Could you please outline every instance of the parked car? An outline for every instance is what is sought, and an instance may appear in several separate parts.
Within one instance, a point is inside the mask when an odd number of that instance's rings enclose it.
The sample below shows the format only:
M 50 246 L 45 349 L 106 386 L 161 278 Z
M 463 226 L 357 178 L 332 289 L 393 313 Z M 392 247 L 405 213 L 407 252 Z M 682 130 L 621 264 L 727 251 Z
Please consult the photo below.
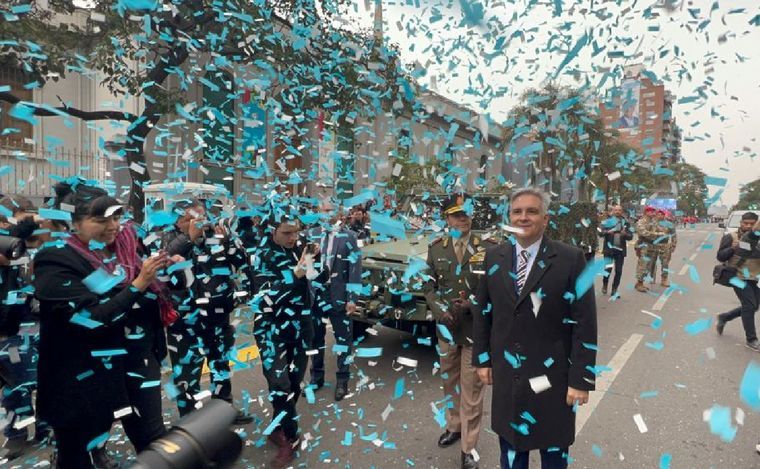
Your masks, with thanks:
M 739 227 L 741 222 L 741 218 L 744 213 L 750 212 L 750 210 L 737 210 L 731 212 L 728 217 L 725 221 L 718 224 L 719 228 L 723 228 L 723 235 L 733 232 L 737 231 Z
M 434 337 L 435 333 L 435 321 L 426 304 L 422 291 L 425 277 L 427 250 L 432 239 L 445 233 L 446 225 L 440 213 L 446 194 L 426 194 L 405 196 L 399 206 L 398 216 L 406 223 L 406 238 L 366 245 L 362 249 L 362 259 L 364 275 L 364 295 L 359 304 L 359 315 L 353 319 L 354 337 L 362 336 L 369 327 L 377 323 L 420 336 Z M 507 220 L 506 208 L 509 196 L 502 194 L 475 194 L 473 198 L 473 232 L 485 236 L 498 236 L 503 239 L 501 227 Z

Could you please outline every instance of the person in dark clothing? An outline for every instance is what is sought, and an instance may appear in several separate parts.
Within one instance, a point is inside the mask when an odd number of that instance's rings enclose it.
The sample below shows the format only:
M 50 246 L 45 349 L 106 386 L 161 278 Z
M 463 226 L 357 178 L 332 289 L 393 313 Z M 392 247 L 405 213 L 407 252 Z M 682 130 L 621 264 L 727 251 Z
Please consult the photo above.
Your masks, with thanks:
M 170 255 L 178 255 L 188 261 L 189 282 L 177 284 L 172 293 L 172 299 L 181 318 L 168 328 L 169 353 L 174 369 L 174 382 L 178 389 L 177 403 L 180 416 L 184 416 L 193 411 L 196 405 L 195 395 L 199 393 L 204 360 L 207 359 L 211 375 L 212 397 L 232 403 L 231 371 L 229 365 L 230 353 L 235 343 L 235 328 L 230 322 L 230 315 L 235 307 L 235 280 L 238 270 L 245 261 L 243 249 L 231 240 L 228 231 L 220 225 L 212 226 L 208 221 L 203 203 L 190 201 L 177 204 L 174 209 L 181 213 L 173 229 L 164 235 L 162 242 L 163 249 Z M 235 424 L 246 424 L 252 422 L 253 418 L 239 410 Z
M 28 426 L 18 424 L 30 417 L 34 417 L 34 409 L 32 405 L 32 394 L 37 385 L 36 360 L 39 332 L 38 317 L 30 283 L 29 252 L 18 259 L 10 259 L 0 252 L 0 384 L 2 388 L 2 406 L 5 410 L 7 422 L 3 430 L 6 440 L 3 446 L 4 453 L 0 458 L 14 459 L 22 455 L 28 444 Z M 27 248 L 32 248 L 38 241 L 34 232 L 40 228 L 33 218 L 34 206 L 27 198 L 6 196 L 0 199 L 0 206 L 12 215 L 11 220 L 0 214 L 0 236 L 9 236 L 24 242 Z M 35 441 L 42 442 L 49 438 L 50 428 L 39 418 L 35 423 Z
M 254 268 L 257 274 L 254 279 L 254 287 L 258 293 L 252 301 L 255 323 L 254 334 L 261 354 L 264 375 L 267 381 L 273 409 L 273 421 L 271 427 L 275 429 L 267 438 L 278 447 L 278 453 L 271 462 L 273 467 L 287 467 L 295 458 L 299 439 L 297 403 L 308 361 L 306 353 L 310 348 L 313 337 L 313 326 L 311 312 L 312 303 L 306 273 L 311 252 L 299 241 L 300 224 L 295 217 L 269 221 L 262 246 L 255 255 Z
M 716 328 L 717 334 L 722 336 L 726 323 L 741 316 L 746 338 L 746 347 L 756 351 L 760 351 L 760 342 L 757 337 L 754 316 L 760 304 L 760 287 L 758 289 L 757 272 L 760 261 L 749 254 L 735 262 L 740 274 L 746 269 L 756 274 L 747 276 L 743 288 L 731 285 L 740 302 L 740 306 L 717 316 Z M 742 216 L 739 228 L 736 232 L 725 234 L 721 240 L 716 257 L 719 262 L 728 263 L 740 254 L 742 250 L 747 251 L 746 247 L 752 247 L 752 242 L 756 243 L 753 249 L 757 250 L 757 234 L 753 232 L 758 222 L 758 215 L 753 212 L 746 212 Z
M 367 221 L 367 211 L 365 207 L 360 205 L 352 209 L 349 219 L 348 228 L 355 233 L 358 240 L 363 243 L 371 243 L 371 231 Z
M 627 254 L 627 242 L 633 239 L 633 228 L 624 215 L 623 208 L 619 205 L 613 206 L 609 217 L 600 224 L 599 231 L 600 235 L 603 239 L 603 256 L 614 264 L 614 279 L 612 283 L 612 290 L 611 294 L 614 298 L 618 293 L 618 289 L 622 278 L 624 261 Z M 603 278 L 602 294 L 607 294 L 609 281 L 612 275 L 613 265 L 606 268 L 606 274 Z
M 120 418 L 128 437 L 138 453 L 166 432 L 161 414 L 160 361 L 167 355 L 163 326 L 174 314 L 163 287 L 156 279 L 158 272 L 176 259 L 171 260 L 162 252 L 141 261 L 139 241 L 131 224 L 120 225 L 121 204 L 103 190 L 78 184 L 58 184 L 56 188 L 58 208 L 73 207 L 72 217 L 74 233 L 63 242 L 46 248 L 37 253 L 33 261 L 35 295 L 40 304 L 40 332 L 37 403 L 39 415 L 52 425 L 56 438 L 58 468 L 92 468 L 94 463 L 89 452 L 104 446 L 114 418 Z M 105 465 L 101 459 L 96 465 Z

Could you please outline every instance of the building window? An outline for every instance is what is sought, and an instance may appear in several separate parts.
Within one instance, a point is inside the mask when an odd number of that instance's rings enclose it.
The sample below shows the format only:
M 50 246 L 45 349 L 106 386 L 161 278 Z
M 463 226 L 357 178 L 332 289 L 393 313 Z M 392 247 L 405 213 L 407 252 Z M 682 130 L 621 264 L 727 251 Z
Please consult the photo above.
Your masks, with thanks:
M 22 147 L 29 144 L 25 140 L 32 140 L 34 135 L 32 124 L 10 117 L 9 113 L 13 105 L 5 102 L 0 102 L 0 147 L 11 147 L 15 148 Z M 17 97 L 22 101 L 33 102 L 33 90 L 24 88 L 24 87 L 30 80 L 22 73 L 18 70 L 7 65 L 0 65 L 0 81 L 3 85 L 10 86 L 10 93 Z

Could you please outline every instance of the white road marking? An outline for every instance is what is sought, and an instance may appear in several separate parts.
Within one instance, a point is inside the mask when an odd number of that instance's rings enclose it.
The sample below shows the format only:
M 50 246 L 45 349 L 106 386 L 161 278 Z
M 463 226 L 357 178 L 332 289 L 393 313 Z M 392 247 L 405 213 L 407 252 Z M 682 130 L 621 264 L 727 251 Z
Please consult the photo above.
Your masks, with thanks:
M 590 392 L 589 400 L 587 404 L 578 407 L 576 415 L 576 435 L 578 435 L 594 411 L 611 387 L 614 381 L 633 353 L 642 339 L 644 335 L 635 333 L 621 346 L 610 361 L 607 366 L 611 370 L 604 373 L 596 379 L 596 391 Z
M 673 288 L 666 288 L 660 296 L 654 305 L 653 304 L 652 310 L 657 311 L 661 311 L 663 308 L 666 302 L 672 294 L 674 290 Z
M 685 275 L 691 262 L 693 262 L 699 253 L 703 248 L 704 244 L 709 240 L 709 235 L 696 249 L 696 251 L 689 257 L 688 261 L 682 267 L 678 273 L 679 277 Z

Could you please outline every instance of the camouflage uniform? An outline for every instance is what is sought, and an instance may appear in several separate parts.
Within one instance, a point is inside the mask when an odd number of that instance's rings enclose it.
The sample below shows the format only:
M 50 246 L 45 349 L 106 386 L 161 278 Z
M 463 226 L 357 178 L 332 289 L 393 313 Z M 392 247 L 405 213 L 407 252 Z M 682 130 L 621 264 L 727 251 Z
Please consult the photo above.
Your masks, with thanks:
M 664 286 L 668 283 L 669 263 L 676 246 L 677 241 L 675 224 L 667 220 L 656 221 L 656 231 L 657 235 L 650 249 L 650 254 L 651 260 L 650 262 L 649 273 L 654 282 L 657 260 L 660 259 L 661 269 L 661 281 Z
M 653 252 L 652 251 L 652 244 L 658 236 L 657 231 L 657 221 L 652 217 L 645 215 L 640 218 L 636 224 L 636 231 L 638 235 L 636 250 L 638 256 L 638 260 L 636 276 L 637 282 L 642 283 L 647 274 L 650 272 Z

